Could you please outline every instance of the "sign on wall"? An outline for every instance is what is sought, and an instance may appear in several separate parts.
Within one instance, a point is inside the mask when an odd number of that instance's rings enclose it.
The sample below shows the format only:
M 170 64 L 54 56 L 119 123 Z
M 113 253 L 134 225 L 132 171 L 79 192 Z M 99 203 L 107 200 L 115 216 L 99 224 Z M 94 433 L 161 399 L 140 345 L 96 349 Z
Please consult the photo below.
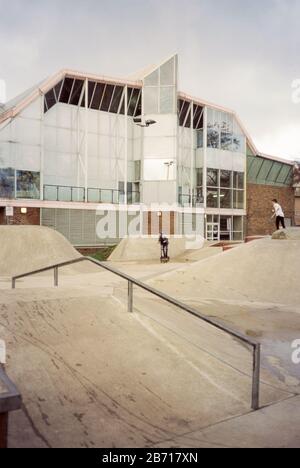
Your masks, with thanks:
M 5 211 L 6 217 L 13 217 L 14 215 L 14 208 L 12 207 L 7 206 L 6 209 L 6 213 Z

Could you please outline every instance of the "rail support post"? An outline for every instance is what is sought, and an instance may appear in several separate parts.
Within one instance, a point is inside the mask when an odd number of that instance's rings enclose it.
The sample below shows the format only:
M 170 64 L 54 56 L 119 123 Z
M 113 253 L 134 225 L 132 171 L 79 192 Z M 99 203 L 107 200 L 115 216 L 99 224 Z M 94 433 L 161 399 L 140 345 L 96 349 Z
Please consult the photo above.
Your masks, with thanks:
M 261 345 L 257 343 L 254 347 L 253 352 L 253 372 L 252 393 L 252 409 L 255 411 L 259 409 L 260 397 L 260 371 L 261 349 Z
M 128 311 L 129 313 L 133 313 L 133 283 L 130 281 L 128 281 Z
M 58 287 L 58 267 L 55 267 L 54 270 L 54 286 L 57 287 Z
M 12 279 L 12 289 L 15 289 L 16 287 L 16 281 L 13 277 Z
M 0 413 L 0 449 L 5 449 L 7 448 L 8 430 L 8 413 Z

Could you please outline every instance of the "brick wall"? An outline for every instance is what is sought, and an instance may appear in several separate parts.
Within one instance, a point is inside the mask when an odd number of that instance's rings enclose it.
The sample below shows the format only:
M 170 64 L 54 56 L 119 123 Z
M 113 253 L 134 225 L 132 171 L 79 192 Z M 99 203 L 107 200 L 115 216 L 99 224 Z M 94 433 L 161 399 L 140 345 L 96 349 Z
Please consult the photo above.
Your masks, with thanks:
M 16 208 L 15 206 L 14 211 L 14 216 L 12 217 L 6 218 L 5 213 L 5 208 L 1 208 L 0 211 L 0 224 L 25 225 L 40 225 L 40 209 L 38 208 L 27 208 L 27 214 L 22 214 L 21 212 L 21 208 Z
M 5 217 L 5 208 L 1 207 L 0 208 L 0 225 L 6 224 Z
M 158 235 L 162 232 L 167 235 L 175 235 L 175 212 L 162 212 L 160 217 L 158 212 L 146 212 L 144 215 L 144 235 Z
M 275 220 L 270 220 L 272 213 L 272 199 L 277 199 L 283 208 L 286 218 L 291 218 L 294 223 L 295 205 L 294 189 L 290 187 L 276 187 L 264 185 L 248 184 L 247 187 L 247 236 L 264 235 L 271 235 L 275 230 Z
M 298 226 L 300 226 L 300 197 L 297 197 L 295 200 L 295 224 Z

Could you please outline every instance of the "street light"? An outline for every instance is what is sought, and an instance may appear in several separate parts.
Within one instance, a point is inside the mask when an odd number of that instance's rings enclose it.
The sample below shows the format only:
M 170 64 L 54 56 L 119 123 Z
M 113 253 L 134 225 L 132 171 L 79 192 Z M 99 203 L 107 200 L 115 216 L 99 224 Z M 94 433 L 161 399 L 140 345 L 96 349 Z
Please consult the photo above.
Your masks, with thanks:
M 169 180 L 170 170 L 170 166 L 171 168 L 174 164 L 174 161 L 170 161 L 172 162 L 165 162 L 164 165 L 167 166 L 168 170 L 167 175 L 167 180 Z
M 156 121 L 150 119 L 145 121 L 141 118 L 143 117 L 135 117 L 133 120 L 136 125 L 141 127 L 143 128 L 147 128 L 157 123 Z

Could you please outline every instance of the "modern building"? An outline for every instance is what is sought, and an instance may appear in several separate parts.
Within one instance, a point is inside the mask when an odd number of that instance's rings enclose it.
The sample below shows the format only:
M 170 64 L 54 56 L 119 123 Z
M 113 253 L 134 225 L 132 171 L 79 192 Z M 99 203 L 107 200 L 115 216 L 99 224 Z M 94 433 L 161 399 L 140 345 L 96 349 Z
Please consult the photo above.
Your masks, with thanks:
M 130 210 L 125 216 L 143 234 L 157 234 L 161 230 L 174 234 L 196 232 L 210 240 L 242 240 L 246 234 L 264 234 L 271 226 L 262 226 L 262 220 L 269 215 L 271 198 L 284 198 L 291 224 L 295 222 L 292 182 L 293 163 L 261 155 L 236 114 L 232 111 L 180 92 L 178 88 L 178 60 L 177 55 L 128 79 L 118 79 L 64 70 L 49 78 L 0 108 L 0 223 L 26 223 L 50 226 L 64 234 L 76 246 L 91 246 L 118 241 L 124 234 L 124 206 Z M 104 227 L 100 234 L 99 226 Z
M 294 180 L 295 200 L 295 225 L 300 226 L 300 162 L 297 162 L 294 166 Z

